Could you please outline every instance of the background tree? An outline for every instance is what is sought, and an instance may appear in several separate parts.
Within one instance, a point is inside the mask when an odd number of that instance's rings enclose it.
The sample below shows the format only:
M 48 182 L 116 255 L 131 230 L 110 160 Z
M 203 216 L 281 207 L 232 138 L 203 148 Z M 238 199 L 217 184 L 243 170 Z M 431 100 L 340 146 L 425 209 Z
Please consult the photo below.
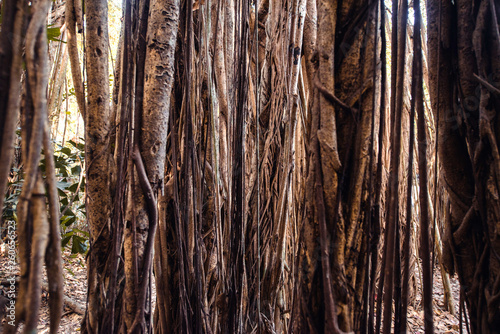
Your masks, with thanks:
M 428 28 L 429 84 L 432 107 L 439 129 L 439 161 L 442 167 L 449 200 L 449 215 L 445 225 L 443 254 L 448 272 L 457 272 L 461 285 L 461 295 L 466 302 L 472 333 L 495 333 L 499 325 L 500 314 L 498 275 L 499 268 L 497 233 L 495 228 L 499 210 L 497 200 L 499 167 L 497 117 L 499 105 L 498 97 L 500 41 L 499 37 L 498 4 L 492 1 L 444 3 L 437 1 L 427 1 Z M 452 72 L 454 63 L 457 70 Z

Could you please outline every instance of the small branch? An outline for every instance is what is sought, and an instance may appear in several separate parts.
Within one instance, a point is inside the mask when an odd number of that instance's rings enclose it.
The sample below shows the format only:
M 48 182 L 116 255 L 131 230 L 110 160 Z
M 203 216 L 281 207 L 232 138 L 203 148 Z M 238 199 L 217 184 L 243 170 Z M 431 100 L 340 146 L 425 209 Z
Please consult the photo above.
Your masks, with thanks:
M 49 301 L 50 325 L 50 333 L 57 333 L 62 313 L 63 305 L 63 292 L 61 288 L 64 284 L 63 280 L 61 250 L 61 240 L 59 211 L 60 209 L 58 198 L 56 183 L 54 153 L 49 131 L 49 123 L 47 118 L 45 118 L 43 137 L 43 146 L 46 153 L 46 179 L 50 218 L 49 221 L 49 240 L 47 248 L 45 251 L 45 261 L 47 270 L 47 274 L 51 295 Z
M 68 307 L 75 313 L 83 316 L 85 313 L 85 304 L 80 303 L 76 301 L 65 295 L 63 297 L 64 306 L 65 305 Z M 42 283 L 42 289 L 50 293 L 48 284 L 46 283 Z M 49 297 L 50 299 L 50 294 Z
M 475 213 L 474 205 L 471 205 L 471 206 L 464 217 L 459 227 L 456 231 L 452 233 L 454 239 L 454 243 L 459 244 L 460 244 L 465 241 L 474 221 Z
M 495 87 L 487 81 L 476 74 L 474 72 L 474 78 L 475 76 L 476 80 L 483 84 L 484 86 L 492 92 L 500 95 L 500 89 L 499 89 Z
M 158 214 L 156 199 L 152 188 L 147 176 L 138 145 L 136 144 L 134 147 L 132 158 L 135 165 L 140 185 L 145 196 L 148 210 L 149 222 L 149 228 L 144 257 L 144 261 L 142 269 L 142 278 L 140 283 L 139 292 L 137 303 L 138 307 L 134 322 L 129 330 L 130 333 L 134 331 L 137 326 L 140 326 L 143 320 L 144 314 L 144 305 L 146 297 L 146 293 L 148 285 L 151 264 L 153 244 L 154 237 L 157 226 Z
M 66 17 L 67 35 L 67 43 L 70 62 L 71 68 L 72 78 L 75 90 L 78 107 L 81 113 L 84 120 L 85 121 L 86 108 L 85 95 L 81 72 L 78 51 L 76 32 L 76 19 L 74 11 L 75 7 L 73 0 L 66 0 L 66 9 L 65 13 Z
M 314 81 L 314 83 L 317 88 L 329 102 L 337 104 L 341 107 L 352 112 L 356 112 L 357 110 L 349 106 L 342 101 L 338 98 L 332 93 L 327 90 L 319 81 L 317 78 Z

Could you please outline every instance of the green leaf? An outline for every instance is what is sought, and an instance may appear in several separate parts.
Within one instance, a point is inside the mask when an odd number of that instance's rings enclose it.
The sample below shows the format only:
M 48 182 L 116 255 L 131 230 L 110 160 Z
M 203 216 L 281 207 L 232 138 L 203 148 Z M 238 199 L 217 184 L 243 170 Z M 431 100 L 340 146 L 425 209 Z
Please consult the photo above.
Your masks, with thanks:
M 77 192 L 79 183 L 78 182 L 71 185 L 71 186 L 66 189 L 70 191 L 73 193 Z
M 66 246 L 69 242 L 71 240 L 71 236 L 68 236 L 64 237 L 61 241 L 61 246 L 62 248 L 66 247 Z
M 64 225 L 67 227 L 71 225 L 76 221 L 76 217 L 74 216 L 70 218 Z
M 71 168 L 71 170 L 72 174 L 75 175 L 79 175 L 81 172 L 81 166 L 79 165 L 77 165 Z
M 66 165 L 59 159 L 57 161 L 56 159 L 55 166 L 55 167 L 60 169 L 61 170 L 62 170 L 66 169 Z
M 71 210 L 73 209 L 69 208 L 66 210 L 66 215 L 72 217 L 76 217 L 76 214 Z
M 90 237 L 89 233 L 85 231 L 81 230 L 77 228 L 74 228 L 73 231 L 77 232 L 82 234 L 88 238 Z
M 74 254 L 81 253 L 79 254 L 84 254 L 87 250 L 87 246 L 85 242 L 87 240 L 79 236 L 75 235 L 73 236 L 72 245 L 72 253 Z
M 56 187 L 61 190 L 66 190 L 71 184 L 72 183 L 62 181 L 58 181 L 57 183 L 56 181 Z
M 59 41 L 59 39 L 57 39 L 61 34 L 60 28 L 58 27 L 47 27 L 47 39 L 50 41 Z
M 74 272 L 69 268 L 65 268 L 72 276 L 76 276 Z
M 69 156 L 73 153 L 72 152 L 71 149 L 67 147 L 64 147 L 59 151 Z

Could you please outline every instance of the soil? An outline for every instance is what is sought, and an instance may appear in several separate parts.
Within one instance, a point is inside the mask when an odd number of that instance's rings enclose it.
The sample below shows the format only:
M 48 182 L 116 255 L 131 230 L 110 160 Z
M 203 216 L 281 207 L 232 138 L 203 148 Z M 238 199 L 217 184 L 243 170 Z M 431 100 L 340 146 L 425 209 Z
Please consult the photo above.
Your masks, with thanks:
M 459 317 L 459 306 L 460 286 L 456 276 L 450 277 L 450 283 L 452 292 L 453 304 L 455 315 L 452 314 L 445 309 L 443 284 L 439 267 L 435 267 L 433 273 L 433 296 L 434 330 L 435 333 L 446 334 L 459 333 L 460 324 Z M 422 288 L 418 273 L 417 271 L 418 289 L 415 302 L 415 307 L 409 306 L 408 311 L 408 333 L 424 333 L 424 313 L 422 303 Z M 467 330 L 463 319 L 463 333 L 467 333 Z
M 68 250 L 63 256 L 64 287 L 64 294 L 78 304 L 85 306 L 87 290 L 87 276 L 84 256 L 80 255 L 72 256 Z M 82 315 L 77 314 L 65 304 L 58 333 L 78 333 L 80 330 L 80 324 L 82 319 Z M 37 329 L 38 333 L 49 333 L 49 320 L 48 297 L 47 291 L 43 288 L 41 298 L 41 305 Z M 13 274 L 6 265 L 7 261 L 4 246 L 2 243 L 0 251 L 0 283 L 4 283 L 10 275 L 15 274 L 18 278 L 19 272 L 19 265 Z M 0 320 L 2 324 L 0 328 L 0 333 L 3 333 L 3 327 L 7 325 L 4 316 L 5 309 L 3 307 L 0 311 Z M 7 291 L 7 287 L 0 284 L 0 295 L 5 296 Z M 44 270 L 42 281 L 42 285 L 47 285 L 47 278 Z M 20 329 L 23 329 L 21 324 Z

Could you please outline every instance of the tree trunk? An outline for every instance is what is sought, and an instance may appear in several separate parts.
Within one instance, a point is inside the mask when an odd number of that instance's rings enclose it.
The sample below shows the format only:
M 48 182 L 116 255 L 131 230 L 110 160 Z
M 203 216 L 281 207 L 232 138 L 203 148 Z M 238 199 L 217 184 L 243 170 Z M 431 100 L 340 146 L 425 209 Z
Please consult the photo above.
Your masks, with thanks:
M 112 201 L 111 174 L 114 172 L 111 147 L 109 141 L 111 132 L 110 123 L 109 90 L 108 59 L 108 13 L 107 1 L 92 1 L 86 3 L 86 50 L 88 83 L 88 106 L 85 117 L 86 207 L 88 224 L 90 233 L 90 247 L 87 261 L 88 283 L 87 309 L 82 326 L 82 333 L 100 333 L 116 324 L 103 322 L 110 307 L 108 297 L 103 292 L 108 291 L 111 283 L 108 278 L 110 274 L 106 265 L 108 256 L 112 250 Z M 70 60 L 73 61 L 70 44 Z
M 500 79 L 500 41 L 498 37 L 498 5 L 491 1 L 480 1 L 476 8 L 466 1 L 458 1 L 455 5 L 429 0 L 427 4 L 427 15 L 430 19 L 428 39 L 430 96 L 435 117 L 439 120 L 439 159 L 443 168 L 443 175 L 450 199 L 451 212 L 443 237 L 443 257 L 446 268 L 450 273 L 457 272 L 464 293 L 473 333 L 496 333 L 500 325 L 500 309 L 497 297 L 499 292 L 498 277 L 500 270 L 500 263 L 496 255 L 500 249 L 497 239 L 495 226 L 499 216 L 500 208 L 495 198 L 499 188 L 498 182 L 493 181 L 499 176 L 498 133 L 498 120 L 495 115 L 499 109 L 498 90 Z M 454 63 L 458 71 L 451 71 Z

